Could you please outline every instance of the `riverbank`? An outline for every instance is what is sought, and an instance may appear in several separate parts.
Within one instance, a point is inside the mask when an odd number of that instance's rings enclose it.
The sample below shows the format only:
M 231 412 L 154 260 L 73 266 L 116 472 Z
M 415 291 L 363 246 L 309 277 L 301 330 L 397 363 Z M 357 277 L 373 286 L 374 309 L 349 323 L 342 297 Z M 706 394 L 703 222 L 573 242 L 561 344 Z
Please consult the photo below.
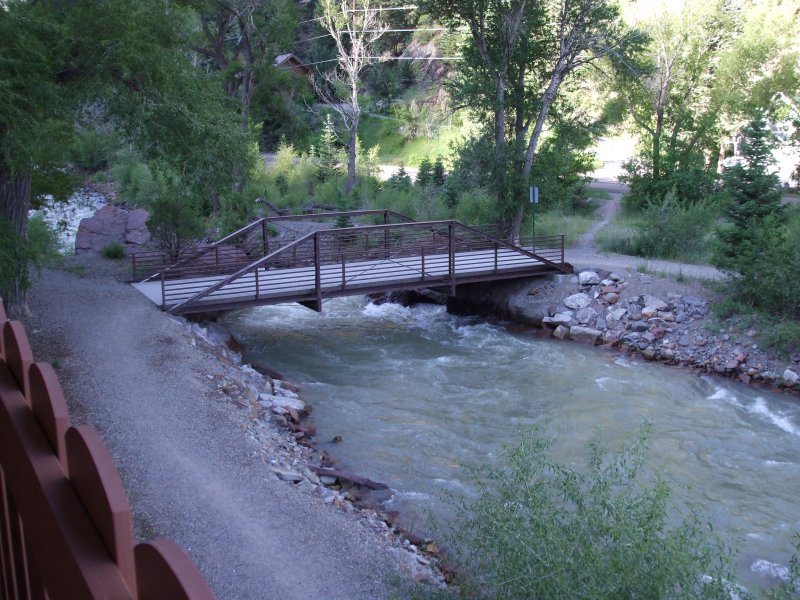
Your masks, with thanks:
M 575 275 L 563 275 L 491 285 L 464 286 L 455 297 L 448 300 L 448 310 L 458 314 L 479 314 L 492 319 L 508 320 L 518 324 L 539 329 L 545 334 L 561 340 L 572 340 L 695 371 L 733 377 L 746 384 L 767 386 L 777 390 L 800 393 L 800 355 L 787 361 L 760 346 L 757 340 L 760 331 L 736 321 L 721 321 L 713 317 L 710 310 L 719 293 L 710 284 L 695 280 L 628 271 L 611 272 L 603 269 L 590 267 L 578 270 Z
M 426 559 L 417 556 L 401 536 L 375 512 L 356 510 L 346 496 L 349 490 L 329 490 L 316 484 L 313 468 L 323 460 L 302 444 L 301 432 L 279 427 L 281 406 L 289 416 L 300 405 L 292 386 L 240 365 L 238 355 L 223 345 L 216 332 L 165 315 L 123 281 L 129 266 L 90 255 L 65 259 L 64 270 L 44 270 L 30 293 L 33 316 L 25 322 L 37 357 L 55 365 L 66 394 L 74 423 L 92 423 L 102 435 L 121 474 L 133 508 L 137 539 L 169 536 L 189 552 L 219 598 L 263 598 L 265 592 L 280 598 L 386 598 L 397 592 L 397 582 L 426 578 Z

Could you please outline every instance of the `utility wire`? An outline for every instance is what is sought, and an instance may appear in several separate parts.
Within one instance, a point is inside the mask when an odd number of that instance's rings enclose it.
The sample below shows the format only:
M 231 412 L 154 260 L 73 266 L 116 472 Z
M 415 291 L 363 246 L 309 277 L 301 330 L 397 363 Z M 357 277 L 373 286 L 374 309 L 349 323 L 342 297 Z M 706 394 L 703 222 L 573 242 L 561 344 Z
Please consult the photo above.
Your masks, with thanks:
M 434 60 L 453 60 L 455 61 L 464 60 L 464 57 L 393 57 L 371 56 L 366 56 L 362 59 L 369 60 L 385 61 L 398 60 L 425 60 L 429 61 Z M 302 66 L 312 66 L 320 64 L 339 61 L 339 58 L 325 60 L 308 63 L 302 63 Z M 290 67 L 276 69 L 279 70 L 289 70 L 294 67 L 288 66 Z M 345 57 L 349 59 L 353 57 Z
M 446 28 L 410 28 L 408 29 L 397 29 L 375 30 L 369 30 L 359 31 L 359 33 L 377 33 L 406 32 L 429 31 L 441 32 L 442 31 L 450 31 Z M 328 37 L 330 37 L 330 33 L 322 35 L 303 39 L 297 41 L 303 42 L 307 42 Z M 458 32 L 461 33 L 469 33 L 467 32 Z
M 414 5 L 407 5 L 409 6 L 395 7 L 383 7 L 364 9 L 349 9 L 342 12 L 348 13 L 351 12 L 365 12 L 369 10 L 377 12 L 389 11 L 417 9 L 418 7 Z M 325 17 L 318 17 L 308 20 L 302 21 L 298 24 L 302 24 L 321 20 Z

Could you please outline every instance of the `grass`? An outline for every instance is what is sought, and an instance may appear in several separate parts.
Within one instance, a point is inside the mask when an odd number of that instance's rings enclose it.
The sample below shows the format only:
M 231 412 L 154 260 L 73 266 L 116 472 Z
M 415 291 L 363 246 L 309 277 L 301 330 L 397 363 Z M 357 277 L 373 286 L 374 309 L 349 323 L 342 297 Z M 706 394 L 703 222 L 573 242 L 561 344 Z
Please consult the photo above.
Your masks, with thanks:
M 611 194 L 608 190 L 594 188 L 589 186 L 588 190 L 588 194 L 590 198 L 598 200 L 611 200 Z
M 101 251 L 101 255 L 106 258 L 114 260 L 117 260 L 125 258 L 126 254 L 125 248 L 121 243 L 117 242 L 113 242 L 103 247 Z
M 379 144 L 380 150 L 377 156 L 381 163 L 398 165 L 402 163 L 407 166 L 417 166 L 425 157 L 434 160 L 438 155 L 445 157 L 451 155 L 451 144 L 463 138 L 466 133 L 465 127 L 443 126 L 434 138 L 418 137 L 412 140 L 407 139 L 399 133 L 399 124 L 397 119 L 393 117 L 382 118 L 366 115 L 360 120 L 359 134 L 363 147 L 367 149 Z
M 85 277 L 86 269 L 85 265 L 72 265 L 68 266 L 64 266 L 62 270 L 75 274 L 81 278 Z
M 535 232 L 537 237 L 542 236 L 565 234 L 565 246 L 570 247 L 575 246 L 580 236 L 590 228 L 594 221 L 594 216 L 586 214 L 570 214 L 556 210 L 552 211 L 537 213 L 535 217 Z M 528 234 L 530 221 L 528 219 Z

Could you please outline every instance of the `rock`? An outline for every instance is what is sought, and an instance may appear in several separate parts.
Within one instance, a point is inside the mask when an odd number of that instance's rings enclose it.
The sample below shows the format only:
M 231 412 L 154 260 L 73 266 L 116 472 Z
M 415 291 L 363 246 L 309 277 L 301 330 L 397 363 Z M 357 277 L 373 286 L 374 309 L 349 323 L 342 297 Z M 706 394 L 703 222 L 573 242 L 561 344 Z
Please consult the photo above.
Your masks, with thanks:
M 229 332 L 222 326 L 214 322 L 208 322 L 203 324 L 206 330 L 205 336 L 210 342 L 221 345 L 227 345 L 232 338 Z
M 654 337 L 655 341 L 661 339 L 666 335 L 666 328 L 659 326 L 654 326 L 650 328 L 650 332 Z
M 551 317 L 551 323 L 556 326 L 564 326 L 569 327 L 573 322 L 572 312 L 564 312 L 562 313 L 558 313 Z
M 652 283 L 652 277 L 648 275 L 640 275 L 639 277 L 640 283 L 644 284 L 648 284 Z
M 290 408 L 296 411 L 303 411 L 306 407 L 305 402 L 298 398 L 265 394 L 260 395 L 261 402 L 266 401 L 271 403 L 273 408 L 274 413 L 276 408 L 282 408 L 286 410 Z
M 336 477 L 325 475 L 323 475 L 318 477 L 321 484 L 328 486 L 335 485 L 338 481 Z
M 619 301 L 620 297 L 618 293 L 613 292 L 609 292 L 604 295 L 603 298 L 607 303 L 612 305 Z
M 558 325 L 553 332 L 553 337 L 556 337 L 557 339 L 564 340 L 569 336 L 570 330 L 569 328 L 563 325 Z
M 595 343 L 602 334 L 602 332 L 596 329 L 580 326 L 572 326 L 569 332 L 572 340 L 583 342 Z
M 618 274 L 614 272 L 612 272 L 608 275 L 608 279 L 609 279 L 616 282 L 622 280 L 622 277 Z
M 788 368 L 783 372 L 783 381 L 789 385 L 793 385 L 797 384 L 800 379 L 800 375 L 792 369 Z
M 662 311 L 667 309 L 669 305 L 662 300 L 654 296 L 648 295 L 644 295 L 643 300 L 645 307 L 655 309 L 655 311 Z
M 644 358 L 651 361 L 655 359 L 656 358 L 656 354 L 654 350 L 650 348 L 646 348 L 641 353 Z
M 656 308 L 648 306 L 644 308 L 641 312 L 641 316 L 645 319 L 649 319 L 655 316 L 658 312 Z
M 277 468 L 273 467 L 272 470 L 278 478 L 284 481 L 288 481 L 296 483 L 304 480 L 303 475 L 294 471 Z
M 596 310 L 590 307 L 586 307 L 576 312 L 575 315 L 575 319 L 581 324 L 588 324 L 597 317 L 598 314 Z
M 619 342 L 620 338 L 620 334 L 618 331 L 610 330 L 606 330 L 602 336 L 602 342 L 613 346 Z
M 665 321 L 672 322 L 676 321 L 675 320 L 675 316 L 672 312 L 666 311 L 658 311 L 657 316 Z
M 704 307 L 708 304 L 706 301 L 700 298 L 691 296 L 686 296 L 683 298 L 683 302 L 688 305 L 695 307 Z
M 599 330 L 603 330 L 607 328 L 607 322 L 605 318 L 601 316 L 600 317 L 599 316 L 595 322 L 594 327 L 594 328 Z
M 628 328 L 632 331 L 636 332 L 641 333 L 645 332 L 649 330 L 649 325 L 642 321 L 636 321 L 629 324 Z
M 680 310 L 675 317 L 675 322 L 679 323 L 683 323 L 686 322 L 689 318 L 685 311 Z
M 622 319 L 627 312 L 627 309 L 623 308 L 618 308 L 611 311 L 607 316 L 607 321 L 618 321 Z
M 579 284 L 583 286 L 588 285 L 594 285 L 599 284 L 601 280 L 599 276 L 596 272 L 592 271 L 584 271 L 579 274 Z
M 149 213 L 141 208 L 129 212 L 121 208 L 108 205 L 97 210 L 93 216 L 81 220 L 76 237 L 75 249 L 77 254 L 91 251 L 99 252 L 105 247 L 112 243 L 121 243 L 131 246 L 137 246 L 149 242 L 150 234 L 145 224 L 149 217 Z
M 591 304 L 592 300 L 587 294 L 581 293 L 576 293 L 564 299 L 563 304 L 571 309 L 576 310 L 583 308 Z

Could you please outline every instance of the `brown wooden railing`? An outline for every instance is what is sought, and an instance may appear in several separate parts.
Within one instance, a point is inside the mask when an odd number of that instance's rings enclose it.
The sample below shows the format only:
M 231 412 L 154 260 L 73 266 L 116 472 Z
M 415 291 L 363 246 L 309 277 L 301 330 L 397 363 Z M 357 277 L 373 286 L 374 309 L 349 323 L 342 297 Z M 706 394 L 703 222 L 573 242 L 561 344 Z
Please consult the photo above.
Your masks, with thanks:
M 8 320 L 0 303 L 0 599 L 82 600 L 97 599 L 132 600 L 211 600 L 215 597 L 189 557 L 173 541 L 160 540 L 134 545 L 131 510 L 119 476 L 109 454 L 97 432 L 89 426 L 71 426 L 64 395 L 52 366 L 35 361 L 22 323 Z
M 319 310 L 323 299 L 339 295 L 413 287 L 450 286 L 451 290 L 459 283 L 490 280 L 540 272 L 568 271 L 572 268 L 564 262 L 563 235 L 536 239 L 536 253 L 455 221 L 412 222 L 320 230 L 288 243 L 228 275 L 212 279 L 199 271 L 187 272 L 188 263 L 183 265 L 184 278 L 172 279 L 170 269 L 161 272 L 161 295 L 163 308 L 177 314 L 207 309 L 214 310 L 275 301 L 297 301 Z

